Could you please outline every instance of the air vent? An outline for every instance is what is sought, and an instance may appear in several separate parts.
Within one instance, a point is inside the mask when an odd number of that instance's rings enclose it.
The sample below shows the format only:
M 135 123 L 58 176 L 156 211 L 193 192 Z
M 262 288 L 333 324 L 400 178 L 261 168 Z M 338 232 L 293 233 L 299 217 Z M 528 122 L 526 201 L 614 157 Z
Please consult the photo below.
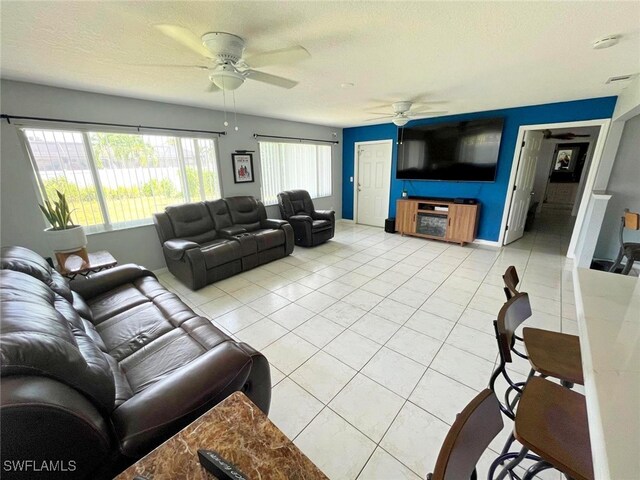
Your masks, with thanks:
M 604 83 L 609 84 L 619 82 L 627 81 L 633 79 L 638 74 L 629 74 L 627 75 L 614 76 L 609 78 L 608 78 L 606 82 Z

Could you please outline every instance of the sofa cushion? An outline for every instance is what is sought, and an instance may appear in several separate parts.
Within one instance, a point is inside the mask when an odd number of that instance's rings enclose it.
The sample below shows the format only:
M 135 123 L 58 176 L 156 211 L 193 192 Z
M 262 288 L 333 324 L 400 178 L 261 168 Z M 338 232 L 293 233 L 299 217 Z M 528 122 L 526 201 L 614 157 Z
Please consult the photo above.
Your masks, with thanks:
M 199 202 L 166 207 L 165 210 L 171 222 L 176 237 L 200 243 L 215 239 L 215 226 L 207 208 L 203 203 Z
M 113 375 L 104 354 L 85 332 L 71 323 L 55 308 L 57 297 L 56 293 L 39 280 L 27 274 L 10 270 L 0 270 L 0 280 L 2 287 L 0 293 L 2 324 L 2 340 L 0 347 L 2 375 L 31 375 L 49 377 L 81 391 L 103 409 L 110 412 L 113 407 L 115 391 Z
M 266 213 L 264 213 L 264 207 L 260 208 L 261 204 L 253 197 L 249 196 L 239 196 L 235 197 L 229 197 L 224 199 L 228 206 L 232 221 L 234 225 L 240 225 L 250 232 L 259 229 L 261 220 L 266 218 Z
M 257 246 L 259 252 L 283 245 L 284 245 L 285 241 L 285 234 L 283 230 L 279 229 L 261 229 L 256 231 L 251 232 L 256 240 Z
M 204 202 L 214 222 L 216 230 L 220 230 L 229 227 L 233 225 L 227 204 L 223 199 L 212 201 L 206 201 Z
M 57 293 L 67 300 L 72 302 L 72 294 L 67 280 L 54 269 L 49 264 L 45 259 L 36 253 L 26 248 L 18 246 L 2 247 L 0 264 L 0 268 L 21 272 L 31 276 L 44 283 Z
M 312 231 L 319 231 L 332 228 L 332 223 L 328 220 L 313 220 L 312 225 Z
M 215 241 L 204 244 L 201 249 L 204 256 L 205 262 L 207 269 L 213 268 L 241 258 L 242 254 L 240 243 L 234 240 L 215 240 Z

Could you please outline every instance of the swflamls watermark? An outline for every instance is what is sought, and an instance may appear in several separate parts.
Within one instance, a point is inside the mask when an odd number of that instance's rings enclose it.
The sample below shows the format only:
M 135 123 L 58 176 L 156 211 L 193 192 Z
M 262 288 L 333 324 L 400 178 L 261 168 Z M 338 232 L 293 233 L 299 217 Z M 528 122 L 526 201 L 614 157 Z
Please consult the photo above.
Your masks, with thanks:
M 73 460 L 40 460 L 25 459 L 21 460 L 4 460 L 2 463 L 2 470 L 5 472 L 74 472 L 76 469 L 76 462 Z

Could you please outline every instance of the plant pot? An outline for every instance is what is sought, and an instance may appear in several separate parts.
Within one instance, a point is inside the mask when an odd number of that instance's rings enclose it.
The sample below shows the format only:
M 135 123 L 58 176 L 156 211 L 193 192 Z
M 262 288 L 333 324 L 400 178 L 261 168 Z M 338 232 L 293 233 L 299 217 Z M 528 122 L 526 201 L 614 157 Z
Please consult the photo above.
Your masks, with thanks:
M 75 252 L 86 247 L 87 243 L 87 239 L 83 227 L 79 225 L 63 230 L 54 230 L 51 228 L 45 229 L 49 244 L 53 251 L 59 253 L 70 253 Z

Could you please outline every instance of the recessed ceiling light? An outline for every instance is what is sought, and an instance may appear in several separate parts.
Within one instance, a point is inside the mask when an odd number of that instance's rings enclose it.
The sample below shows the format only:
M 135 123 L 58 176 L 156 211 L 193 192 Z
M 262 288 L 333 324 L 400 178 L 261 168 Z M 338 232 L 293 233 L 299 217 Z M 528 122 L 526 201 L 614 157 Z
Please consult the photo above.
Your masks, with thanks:
M 611 47 L 615 45 L 619 42 L 620 36 L 618 35 L 608 35 L 598 39 L 593 42 L 592 47 L 595 49 L 603 49 Z
M 354 83 L 350 82 L 344 82 L 346 83 L 341 83 L 340 87 L 341 86 L 343 88 L 349 88 L 354 87 Z

